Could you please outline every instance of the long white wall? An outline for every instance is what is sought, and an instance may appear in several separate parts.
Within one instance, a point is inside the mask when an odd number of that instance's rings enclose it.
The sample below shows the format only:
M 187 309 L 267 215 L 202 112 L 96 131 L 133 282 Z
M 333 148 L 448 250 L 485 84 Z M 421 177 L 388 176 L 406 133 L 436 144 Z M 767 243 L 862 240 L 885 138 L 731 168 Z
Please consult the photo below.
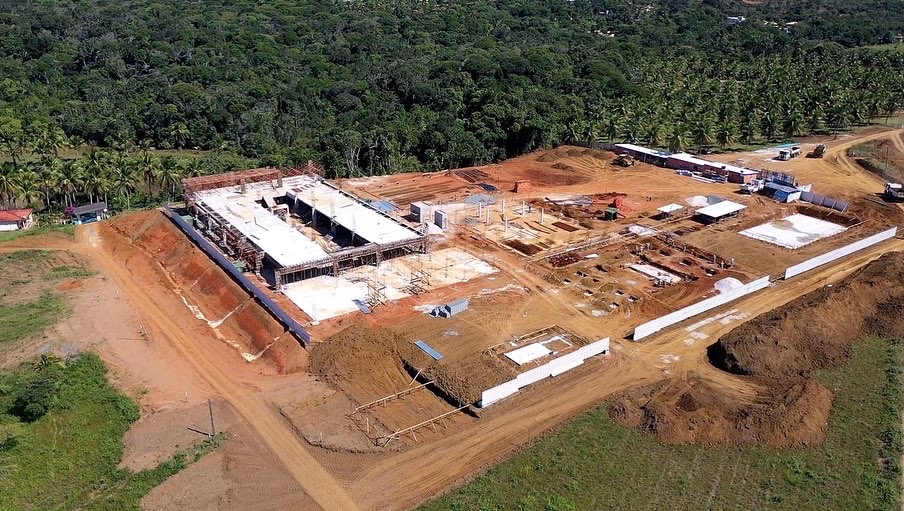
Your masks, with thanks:
M 505 398 L 517 392 L 524 387 L 549 377 L 556 376 L 581 365 L 587 358 L 608 352 L 610 339 L 606 338 L 582 347 L 572 352 L 557 358 L 548 363 L 517 375 L 515 379 L 483 391 L 481 396 L 480 407 L 485 407 L 495 402 Z
M 795 276 L 853 253 L 891 238 L 895 236 L 897 232 L 897 227 L 892 228 L 881 232 L 835 250 L 826 253 L 790 267 L 785 271 L 784 278 L 788 279 Z
M 633 339 L 636 341 L 670 326 L 739 298 L 767 287 L 770 281 L 770 276 L 765 276 L 740 287 L 701 301 L 640 325 L 635 328 Z

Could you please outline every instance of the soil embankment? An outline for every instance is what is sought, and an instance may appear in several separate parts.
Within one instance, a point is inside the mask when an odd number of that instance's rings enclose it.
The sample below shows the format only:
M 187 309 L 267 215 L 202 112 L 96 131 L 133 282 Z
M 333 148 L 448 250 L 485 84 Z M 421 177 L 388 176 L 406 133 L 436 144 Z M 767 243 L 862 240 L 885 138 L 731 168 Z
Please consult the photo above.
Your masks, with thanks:
M 479 400 L 482 391 L 511 378 L 510 373 L 497 359 L 478 353 L 460 360 L 452 361 L 445 359 L 435 361 L 398 334 L 387 329 L 367 327 L 357 323 L 330 337 L 324 342 L 314 346 L 311 357 L 311 371 L 322 380 L 341 389 L 358 402 L 363 403 L 405 388 L 410 382 L 413 373 L 418 373 L 422 380 L 429 380 L 453 401 L 464 404 L 474 403 Z
M 262 353 L 264 358 L 274 363 L 279 372 L 289 372 L 299 369 L 306 359 L 298 342 L 243 289 L 221 268 L 179 231 L 165 215 L 157 210 L 115 217 L 110 223 L 110 227 L 152 256 L 160 265 L 188 307 L 195 307 L 199 319 L 206 320 L 230 342 L 239 344 L 243 349 L 254 355 Z M 112 249 L 126 258 L 131 256 L 127 248 L 113 245 Z
M 751 395 L 743 395 L 708 382 L 704 375 L 690 375 L 684 380 L 666 380 L 619 394 L 611 400 L 610 416 L 618 422 L 647 432 L 666 442 L 717 445 L 762 445 L 781 448 L 809 446 L 822 442 L 827 432 L 833 396 L 830 390 L 811 377 L 814 371 L 836 366 L 846 361 L 856 340 L 872 335 L 887 337 L 899 335 L 904 329 L 904 253 L 888 253 L 832 287 L 824 287 L 758 317 L 733 330 L 708 348 L 708 359 L 713 366 L 741 377 L 755 390 Z

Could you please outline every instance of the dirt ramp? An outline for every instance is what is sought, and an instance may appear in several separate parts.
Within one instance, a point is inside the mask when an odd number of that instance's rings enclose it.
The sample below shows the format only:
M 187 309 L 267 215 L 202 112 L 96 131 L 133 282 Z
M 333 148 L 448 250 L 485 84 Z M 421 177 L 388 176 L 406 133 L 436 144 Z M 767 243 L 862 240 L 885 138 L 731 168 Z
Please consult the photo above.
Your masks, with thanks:
M 703 379 L 692 378 L 687 382 L 662 381 L 645 387 L 633 389 L 614 397 L 610 402 L 609 414 L 616 422 L 649 433 L 661 441 L 670 443 L 732 446 L 761 445 L 779 448 L 803 447 L 820 443 L 826 438 L 832 400 L 831 392 L 814 380 L 800 380 L 765 389 L 751 402 Z
M 708 356 L 712 364 L 731 373 L 766 378 L 779 378 L 807 375 L 814 370 L 831 367 L 844 362 L 850 354 L 850 347 L 854 341 L 870 335 L 889 337 L 903 335 L 904 326 L 904 253 L 888 253 L 833 287 L 825 287 L 795 300 L 785 306 L 762 315 L 733 330 L 708 349 Z
M 386 329 L 376 328 L 361 324 L 355 324 L 327 338 L 324 342 L 314 345 L 311 351 L 311 371 L 323 381 L 341 389 L 356 401 L 362 404 L 395 392 L 406 387 L 411 379 L 407 374 L 402 363 L 401 351 L 408 349 L 401 335 Z
M 114 217 L 110 224 L 111 229 L 132 243 L 115 245 L 115 253 L 126 262 L 137 254 L 130 247 L 138 247 L 160 265 L 189 307 L 194 307 L 226 341 L 239 345 L 243 351 L 252 355 L 262 354 L 263 359 L 273 363 L 279 372 L 288 372 L 304 368 L 307 364 L 307 356 L 296 340 L 238 284 L 175 226 L 169 218 L 158 210 Z

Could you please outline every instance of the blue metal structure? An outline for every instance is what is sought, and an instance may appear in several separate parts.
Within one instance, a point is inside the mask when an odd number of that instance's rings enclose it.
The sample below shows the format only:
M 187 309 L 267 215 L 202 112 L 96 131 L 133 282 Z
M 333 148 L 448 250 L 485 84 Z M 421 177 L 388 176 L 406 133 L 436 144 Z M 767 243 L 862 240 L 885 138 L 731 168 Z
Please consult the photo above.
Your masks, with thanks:
M 419 340 L 413 343 L 425 352 L 435 360 L 439 360 L 444 357 L 440 353 L 430 346 L 423 340 Z
M 217 264 L 225 270 L 244 288 L 250 293 L 291 333 L 306 347 L 310 344 L 311 340 L 310 334 L 296 321 L 292 318 L 278 305 L 243 274 L 218 250 L 212 245 L 185 220 L 171 208 L 167 207 L 168 216 L 181 230 L 191 238 L 195 244 L 211 257 Z

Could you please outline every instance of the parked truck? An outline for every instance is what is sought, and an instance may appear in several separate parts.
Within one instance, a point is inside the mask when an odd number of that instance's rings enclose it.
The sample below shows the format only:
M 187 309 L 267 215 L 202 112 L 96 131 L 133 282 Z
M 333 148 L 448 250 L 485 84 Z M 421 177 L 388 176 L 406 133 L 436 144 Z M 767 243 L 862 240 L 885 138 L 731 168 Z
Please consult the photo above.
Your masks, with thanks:
M 741 192 L 751 194 L 757 193 L 763 190 L 765 184 L 765 180 L 758 179 L 754 179 L 747 183 L 741 184 L 740 189 Z
M 793 146 L 789 148 L 783 148 L 779 150 L 778 160 L 785 161 L 801 156 L 801 146 Z
M 899 202 L 904 201 L 904 186 L 899 183 L 886 183 L 884 193 L 884 197 L 886 201 L 893 202 Z
M 814 158 L 823 158 L 824 155 L 827 148 L 825 144 L 818 144 L 808 156 Z

